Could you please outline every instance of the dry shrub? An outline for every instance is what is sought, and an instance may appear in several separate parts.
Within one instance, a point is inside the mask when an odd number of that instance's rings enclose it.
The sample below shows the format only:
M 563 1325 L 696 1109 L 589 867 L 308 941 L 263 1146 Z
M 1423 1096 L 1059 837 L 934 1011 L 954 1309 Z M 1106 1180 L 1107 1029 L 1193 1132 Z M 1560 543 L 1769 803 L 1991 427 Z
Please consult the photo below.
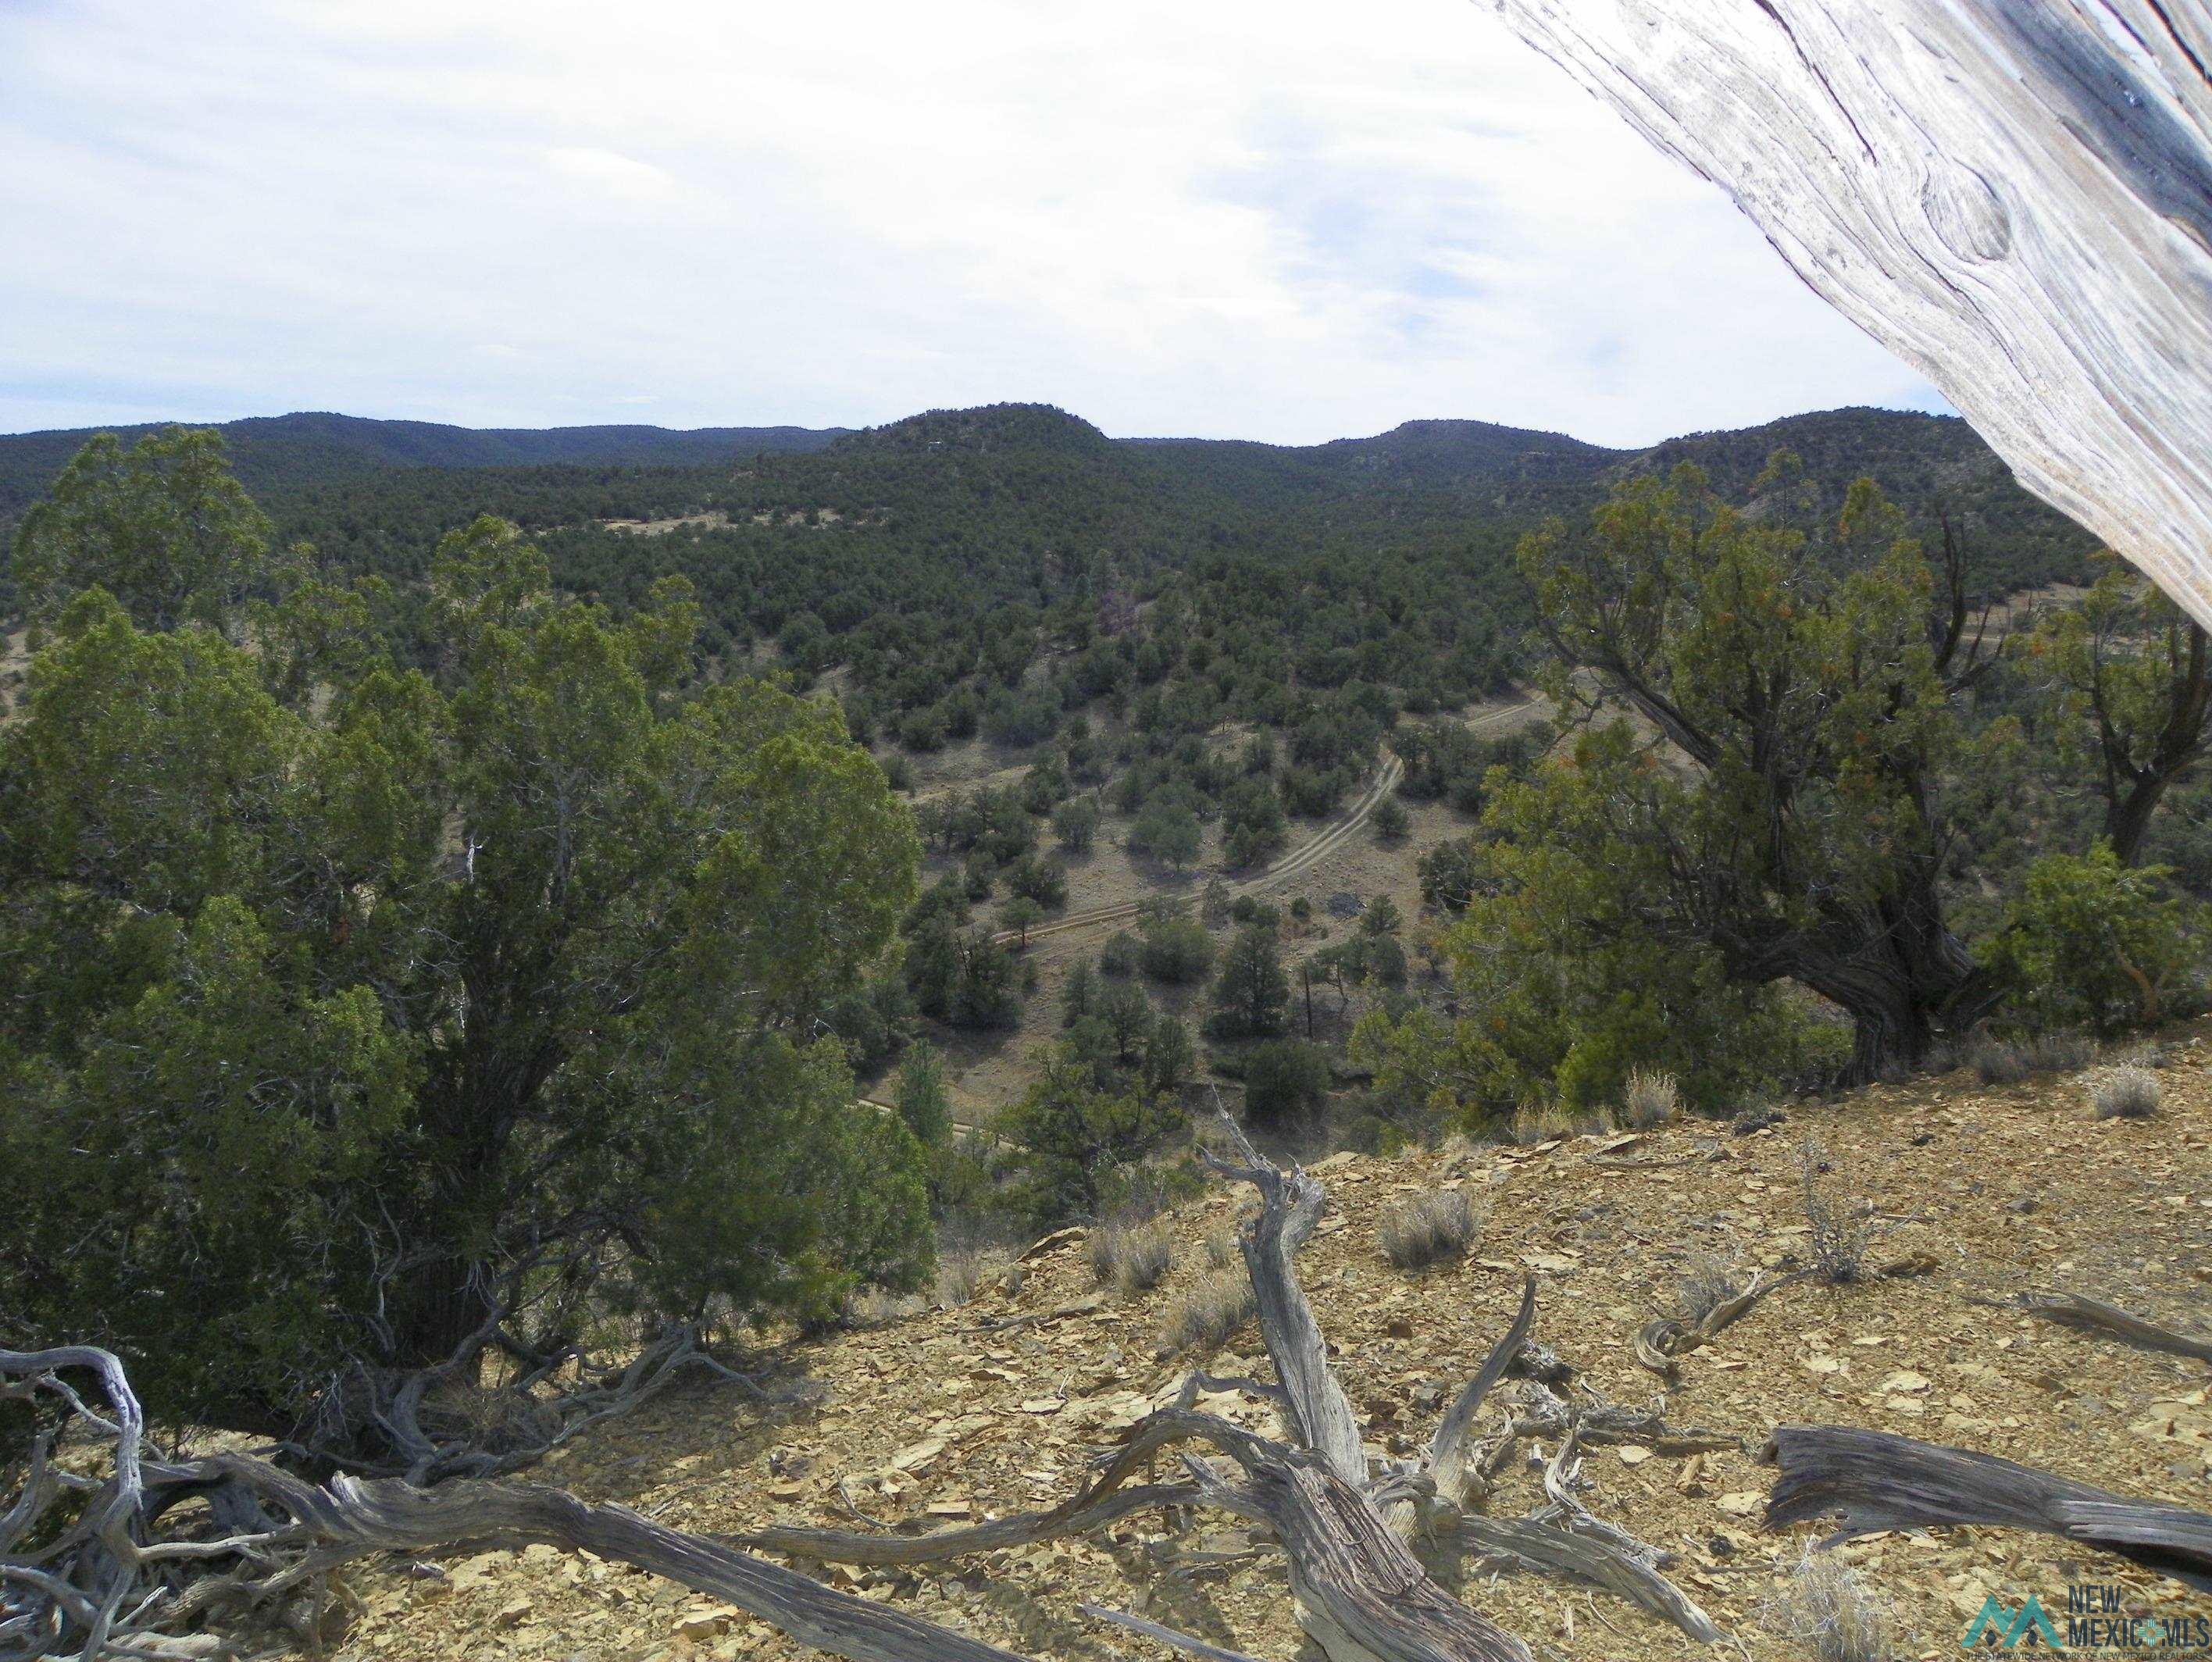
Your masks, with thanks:
M 1170 1308 L 1163 1330 L 1164 1348 L 1170 1353 L 1191 1352 L 1201 1356 L 1209 1356 L 1257 1315 L 1256 1296 L 1244 1271 L 1222 1270 L 1206 1275 Z
M 886 1325 L 921 1313 L 924 1307 L 921 1301 L 915 1296 L 895 1295 L 879 1287 L 867 1286 L 848 1297 L 844 1310 L 846 1322 L 854 1327 L 872 1328 Z
M 1685 1253 L 1675 1286 L 1674 1316 L 1686 1325 L 1695 1327 L 1715 1310 L 1745 1290 L 1738 1253 L 1706 1247 Z
M 933 1289 L 935 1301 L 939 1308 L 951 1309 L 967 1305 L 975 1298 L 983 1282 L 985 1266 L 982 1253 L 972 1252 L 954 1252 L 939 1258 Z
M 1811 1268 L 1817 1278 L 1832 1285 L 1847 1285 L 1863 1280 L 1871 1232 L 1863 1216 L 1853 1216 L 1834 1197 L 1823 1180 L 1828 1168 L 1825 1150 L 1817 1141 L 1808 1140 L 1800 1151 L 1804 1214 L 1810 1231 L 1808 1245 Z
M 542 1445 L 556 1428 L 541 1404 L 520 1390 L 453 1380 L 430 1393 L 423 1402 L 422 1418 L 433 1429 L 448 1429 L 464 1435 L 471 1446 L 494 1454 Z
M 1243 1262 L 1241 1247 L 1234 1230 L 1222 1229 L 1209 1234 L 1204 1243 L 1204 1253 L 1208 1266 L 1216 1271 L 1240 1265 Z
M 2027 1079 L 2033 1066 L 2029 1052 L 2016 1041 L 1984 1034 L 1974 1039 L 1968 1053 L 1968 1062 L 1984 1085 L 2009 1085 Z
M 1172 1265 L 1174 1253 L 1171 1224 L 1164 1217 L 1140 1222 L 1110 1222 L 1091 1231 L 1088 1243 L 1091 1265 L 1097 1281 L 1126 1296 L 1158 1285 Z
M 2162 1095 L 2160 1082 L 2153 1069 L 2133 1062 L 2100 1068 L 2089 1077 L 2089 1096 L 2095 1119 L 2101 1120 L 2118 1119 L 2146 1119 L 2157 1113 Z
M 1759 1613 L 1761 1623 L 1770 1632 L 1800 1647 L 1818 1662 L 1892 1662 L 1897 1640 L 1890 1606 L 1855 1571 L 1831 1554 L 1809 1550 L 1778 1590 L 1763 1603 Z
M 1386 1210 L 1378 1228 L 1377 1241 L 1386 1259 L 1399 1270 L 1410 1272 L 1463 1258 L 1479 1231 L 1480 1220 L 1466 1193 L 1456 1190 L 1437 1190 L 1415 1197 Z
M 1589 1113 L 1577 1113 L 1558 1103 L 1528 1103 L 1516 1109 L 1510 1129 L 1509 1140 L 1516 1145 L 1527 1145 L 1561 1138 L 1601 1131 L 1607 1128 L 1601 1117 Z
M 1655 1127 L 1674 1119 L 1679 1112 L 1680 1095 L 1677 1080 L 1670 1072 L 1634 1069 L 1628 1073 L 1624 1087 L 1620 1119 L 1626 1127 L 1640 1130 Z
M 2097 1058 L 2097 1044 L 2092 1036 L 2078 1029 L 2057 1029 L 2037 1034 L 2030 1042 L 2029 1048 L 2033 1065 L 2039 1071 L 2073 1072 L 2087 1066 Z

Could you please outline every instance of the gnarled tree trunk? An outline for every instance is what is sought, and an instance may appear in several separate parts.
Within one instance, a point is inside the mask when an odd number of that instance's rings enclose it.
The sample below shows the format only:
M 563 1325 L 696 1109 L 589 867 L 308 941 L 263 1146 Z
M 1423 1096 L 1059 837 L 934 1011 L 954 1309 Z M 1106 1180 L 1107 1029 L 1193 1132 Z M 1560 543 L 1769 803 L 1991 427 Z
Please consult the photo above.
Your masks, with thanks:
M 1510 27 L 1626 118 L 1647 138 L 1726 189 L 1810 287 L 1936 385 L 2033 492 L 2092 529 L 2204 624 L 2212 625 L 2212 6 L 2187 0 L 1488 0 Z

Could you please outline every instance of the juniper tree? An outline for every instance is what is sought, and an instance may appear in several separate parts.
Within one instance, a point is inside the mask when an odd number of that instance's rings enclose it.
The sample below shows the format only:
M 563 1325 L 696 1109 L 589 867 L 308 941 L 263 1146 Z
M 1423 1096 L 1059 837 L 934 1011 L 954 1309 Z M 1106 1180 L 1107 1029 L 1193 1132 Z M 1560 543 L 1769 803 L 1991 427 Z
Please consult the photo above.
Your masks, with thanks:
M 842 1047 L 818 1019 L 884 949 L 915 887 L 912 825 L 834 709 L 747 682 L 691 685 L 692 604 L 673 583 L 628 617 L 550 593 L 543 558 L 507 525 L 483 519 L 441 543 L 422 601 L 427 669 L 379 654 L 301 701 L 281 700 L 268 683 L 298 666 L 227 608 L 229 590 L 259 581 L 194 542 L 112 540 L 102 525 L 134 525 L 145 485 L 97 445 L 73 474 L 66 559 L 55 555 L 58 509 L 27 525 L 17 558 L 49 621 L 20 714 L 0 740 L 0 1304 L 30 1337 L 94 1339 L 125 1352 L 165 1412 L 286 1434 L 313 1413 L 331 1453 L 375 1442 L 374 1393 L 327 1388 L 440 1362 L 486 1340 L 550 1356 L 607 1315 L 825 1311 L 857 1276 L 913 1278 L 928 1257 L 919 1152 L 898 1120 L 857 1106 Z
M 1871 1078 L 1893 1059 L 1917 1060 L 1938 1030 L 1964 1028 L 1990 1006 L 1999 989 L 1950 928 L 1940 877 L 1946 828 L 1941 767 L 1957 739 L 1957 698 L 1989 661 L 1967 613 L 1960 549 L 1948 541 L 1941 579 L 1870 482 L 1853 485 L 1834 524 L 1802 531 L 1778 513 L 1753 517 L 1720 503 L 1688 467 L 1626 482 L 1580 531 L 1556 521 L 1523 542 L 1520 556 L 1553 658 L 1547 690 L 1583 727 L 1572 744 L 1492 798 L 1483 816 L 1489 843 L 1469 849 L 1471 903 L 1452 940 L 1462 980 L 1462 1048 L 1516 1058 L 1490 1089 L 1510 1088 L 1514 1074 L 1583 1093 L 1613 1091 L 1628 1065 L 1668 1066 L 1689 1083 L 1715 1083 L 1727 1059 L 1776 1032 L 1772 989 L 1793 981 L 1840 1005 L 1855 1027 L 1849 1078 Z

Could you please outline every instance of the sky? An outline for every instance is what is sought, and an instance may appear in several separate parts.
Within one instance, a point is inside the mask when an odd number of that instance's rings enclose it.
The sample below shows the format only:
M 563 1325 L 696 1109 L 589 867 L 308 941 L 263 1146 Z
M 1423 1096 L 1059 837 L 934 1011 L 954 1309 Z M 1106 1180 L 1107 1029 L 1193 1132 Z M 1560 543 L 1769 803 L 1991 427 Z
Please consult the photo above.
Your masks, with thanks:
M 483 425 L 869 425 L 926 409 L 1013 400 L 1056 403 L 1115 433 L 1317 441 L 1431 416 L 1484 418 L 1624 446 L 1846 403 L 1944 409 L 1933 390 L 1807 291 L 1720 191 L 1659 155 L 1468 0 L 1121 0 L 1110 8 L 1049 0 L 0 0 L 0 431 L 324 409 Z

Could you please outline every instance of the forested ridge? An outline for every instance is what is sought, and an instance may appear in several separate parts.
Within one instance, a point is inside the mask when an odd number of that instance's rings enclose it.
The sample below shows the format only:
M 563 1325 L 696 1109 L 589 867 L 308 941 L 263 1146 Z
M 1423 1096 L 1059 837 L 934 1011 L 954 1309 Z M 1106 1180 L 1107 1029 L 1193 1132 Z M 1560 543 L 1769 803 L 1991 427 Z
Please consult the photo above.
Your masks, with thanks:
M 428 422 L 371 419 L 328 412 L 298 412 L 281 416 L 246 418 L 217 424 L 242 482 L 258 493 L 387 468 L 456 468 L 572 464 L 690 465 L 762 451 L 819 448 L 841 431 L 783 426 L 675 430 L 645 425 L 605 424 L 551 428 L 471 428 Z M 130 441 L 169 425 L 157 422 L 94 428 L 54 429 L 0 437 L 0 519 L 17 514 L 89 439 L 102 430 Z
M 556 585 L 628 606 L 672 573 L 696 585 L 708 649 L 743 658 L 768 647 L 804 676 L 846 665 L 848 717 L 918 749 L 972 732 L 994 682 L 1015 682 L 1051 641 L 1062 687 L 1094 695 L 1188 678 L 1191 619 L 1219 706 L 1254 716 L 1260 682 L 1326 691 L 1373 682 L 1416 713 L 1492 691 L 1516 670 L 1528 614 L 1510 559 L 1517 537 L 1550 516 L 1580 517 L 1622 477 L 1694 458 L 1736 500 L 1772 449 L 1793 447 L 1832 496 L 1859 474 L 1870 475 L 1923 529 L 1946 510 L 1972 535 L 1977 588 L 1990 593 L 2084 576 L 2092 539 L 2023 494 L 1963 422 L 1895 411 L 1838 410 L 1624 453 L 1555 434 L 1470 422 L 1413 422 L 1378 436 L 1301 447 L 1233 441 L 1115 440 L 1046 405 L 928 412 L 861 433 L 581 428 L 519 434 L 308 416 L 234 425 L 228 436 L 240 478 L 271 517 L 279 543 L 308 542 L 325 563 L 409 582 L 421 579 L 439 536 L 487 512 L 520 525 L 544 547 Z M 0 519 L 20 515 L 80 434 L 0 439 Z M 1115 626 L 1116 613 L 1164 600 L 1171 612 L 1142 644 Z M 688 449 L 684 465 L 635 465 L 641 454 Z M 522 467 L 475 464 L 523 449 L 543 459 Z M 607 521 L 677 521 L 647 537 Z

